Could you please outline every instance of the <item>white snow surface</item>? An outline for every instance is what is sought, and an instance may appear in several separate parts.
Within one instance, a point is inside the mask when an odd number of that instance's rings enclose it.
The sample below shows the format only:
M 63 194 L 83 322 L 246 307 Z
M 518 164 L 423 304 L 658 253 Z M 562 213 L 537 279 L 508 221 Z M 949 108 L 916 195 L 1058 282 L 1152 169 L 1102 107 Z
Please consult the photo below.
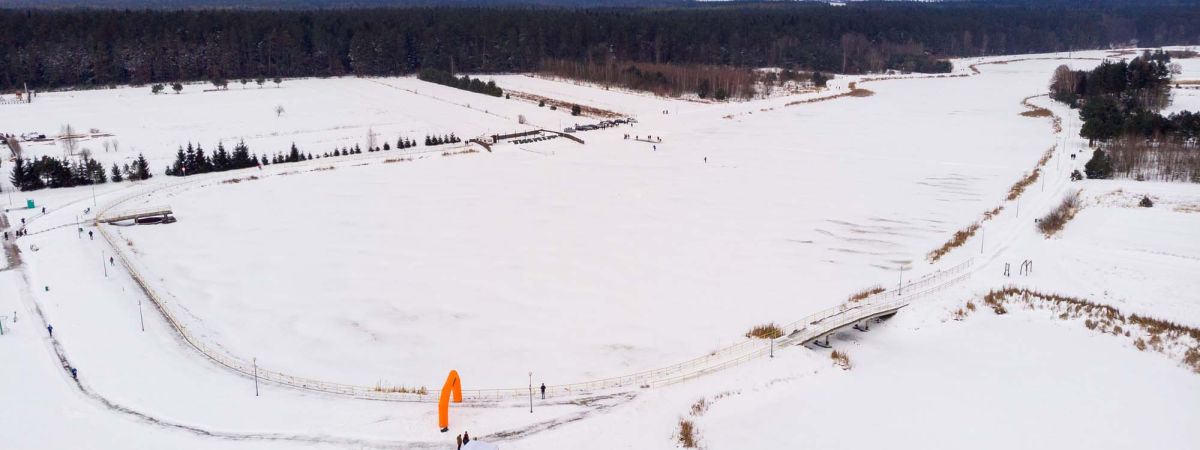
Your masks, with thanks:
M 1200 378 L 1164 355 L 1136 350 L 1128 341 L 1030 311 L 949 321 L 950 311 L 992 288 L 1012 284 L 1072 295 L 1193 326 L 1199 325 L 1200 186 L 1180 184 L 1065 180 L 1086 143 L 1053 133 L 1046 119 L 1021 118 L 1021 98 L 1043 92 L 1052 69 L 1062 63 L 1085 69 L 1098 61 L 1049 59 L 980 66 L 982 74 L 968 77 L 880 81 L 864 84 L 875 96 L 783 106 L 822 94 L 722 105 L 678 101 L 517 75 L 495 76 L 501 86 L 635 114 L 638 125 L 579 134 L 586 146 L 560 139 L 443 157 L 441 150 L 380 153 L 191 178 L 192 184 L 154 190 L 180 180 L 159 175 L 148 181 L 16 194 L 48 209 L 8 211 L 10 223 L 25 218 L 33 234 L 19 240 L 23 265 L 0 273 L 0 314 L 20 317 L 0 340 L 0 404 L 21 406 L 0 411 L 0 448 L 447 448 L 462 430 L 504 448 L 675 448 L 678 422 L 701 397 L 712 404 L 694 419 L 704 448 L 951 448 L 1190 448 L 1198 439 Z M 5 132 L 56 131 L 59 122 L 116 133 L 123 151 L 97 158 L 119 162 L 142 150 L 161 168 L 188 139 L 212 147 L 244 138 L 254 151 L 281 151 L 293 142 L 314 153 L 363 141 L 369 127 L 386 140 L 452 132 L 464 137 L 519 129 L 517 114 L 547 128 L 588 121 L 519 101 L 484 97 L 407 78 L 287 80 L 282 86 L 151 96 L 146 88 L 40 94 L 37 103 L 0 108 Z M 459 369 L 466 388 L 512 387 L 569 382 L 634 372 L 688 359 L 738 341 L 753 324 L 789 321 L 840 303 L 855 289 L 920 276 L 977 254 L 978 272 L 969 282 L 923 300 L 866 333 L 842 330 L 831 341 L 855 362 L 850 372 L 831 367 L 828 350 L 801 347 L 681 384 L 593 399 L 536 399 L 532 415 L 520 400 L 452 406 L 452 433 L 437 433 L 435 404 L 354 400 L 266 384 L 256 398 L 252 381 L 211 362 L 181 341 L 118 266 L 103 267 L 111 248 L 75 230 L 83 212 L 131 192 L 152 191 L 122 207 L 170 204 L 180 221 L 166 226 L 115 227 L 136 265 L 192 331 L 227 353 L 286 373 L 341 382 L 438 386 L 447 369 Z M 1031 223 L 1072 189 L 1082 189 L 1086 207 L 1057 237 L 1043 238 Z M 1006 211 L 942 262 L 930 265 L 923 256 L 959 229 L 1001 203 Z M 1003 202 L 1008 187 L 1054 144 L 1063 146 L 1019 202 Z M 1029 259 L 1037 264 L 1032 277 L 1002 277 L 1001 266 Z M 1067 136 L 1078 132 L 1068 110 L 1042 97 L 1033 101 L 1063 116 Z M 662 136 L 661 145 L 623 139 L 625 134 Z M 60 366 L 58 353 L 80 371 L 79 385 Z M 1142 194 L 1155 198 L 1156 208 L 1133 208 Z M 840 93 L 854 77 L 842 77 L 826 95 Z M 58 147 L 34 146 L 29 151 L 58 155 Z

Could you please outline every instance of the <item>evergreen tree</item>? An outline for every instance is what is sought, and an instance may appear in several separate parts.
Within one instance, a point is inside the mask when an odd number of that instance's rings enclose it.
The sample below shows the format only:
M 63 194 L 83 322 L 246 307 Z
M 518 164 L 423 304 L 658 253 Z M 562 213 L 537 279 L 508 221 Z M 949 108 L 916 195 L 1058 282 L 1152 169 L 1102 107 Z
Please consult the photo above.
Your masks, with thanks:
M 114 162 L 111 169 L 111 180 L 114 182 L 121 182 L 125 179 L 122 175 L 121 171 L 116 163 Z
M 1085 165 L 1085 173 L 1089 179 L 1107 179 L 1112 177 L 1113 170 L 1110 159 L 1102 149 L 1096 149 L 1092 157 Z
M 212 170 L 219 172 L 229 170 L 232 168 L 229 154 L 227 152 L 223 146 L 223 143 L 219 143 L 216 151 L 212 157 Z
M 139 153 L 138 157 L 135 161 L 134 166 L 134 171 L 136 172 L 138 180 L 144 180 L 148 179 L 152 177 L 148 163 L 143 154 Z
M 26 188 L 28 184 L 26 164 L 25 160 L 19 158 L 15 160 L 10 176 L 10 182 L 17 190 L 27 190 Z
M 170 176 L 185 176 L 186 156 L 182 146 L 179 146 L 176 158 L 168 173 Z
M 189 174 L 207 173 L 212 171 L 212 164 L 210 160 L 206 155 L 200 144 L 197 144 L 195 155 L 195 171 Z

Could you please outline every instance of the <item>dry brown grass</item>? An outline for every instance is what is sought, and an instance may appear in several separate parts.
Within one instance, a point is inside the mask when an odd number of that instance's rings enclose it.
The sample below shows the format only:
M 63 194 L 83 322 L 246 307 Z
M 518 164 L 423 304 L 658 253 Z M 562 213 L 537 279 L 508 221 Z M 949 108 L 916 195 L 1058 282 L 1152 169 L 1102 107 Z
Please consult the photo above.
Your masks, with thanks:
M 575 105 L 580 106 L 582 116 L 600 118 L 615 118 L 627 116 L 628 115 L 584 104 L 574 103 L 530 93 L 511 90 L 504 91 L 514 98 L 536 104 L 543 104 L 547 107 L 555 107 L 564 109 L 568 111 Z
M 847 301 L 851 303 L 857 302 L 865 299 L 871 296 L 885 291 L 884 287 L 877 285 L 858 291 L 850 295 Z
M 1018 198 L 1025 190 L 1029 186 L 1036 182 L 1040 175 L 1040 167 L 1033 170 L 1033 171 L 1026 174 L 1011 187 L 1006 198 L 1008 201 L 1012 201 Z
M 953 249 L 961 246 L 975 234 L 980 229 L 980 222 L 975 222 L 958 231 L 945 243 L 940 247 L 934 250 L 928 254 L 928 258 L 931 262 L 935 262 L 947 254 Z
M 957 321 L 961 321 L 968 317 L 969 315 L 977 310 L 975 303 L 969 300 L 964 307 L 959 308 L 952 313 L 952 318 Z
M 783 106 L 790 106 L 828 101 L 840 98 L 849 97 L 868 97 L 874 95 L 874 92 L 869 90 L 856 87 L 856 83 L 852 82 L 848 84 L 850 91 L 835 95 L 825 97 L 821 97 L 795 101 L 787 103 Z
M 445 157 L 448 156 L 460 155 L 464 154 L 479 153 L 479 151 L 474 149 L 467 149 L 453 152 L 447 151 L 442 153 L 441 156 Z
M 239 183 L 243 181 L 250 181 L 257 180 L 260 178 L 254 175 L 242 178 L 234 178 L 225 180 L 220 183 L 227 184 L 235 184 Z
M 1040 175 L 1040 170 L 1048 161 L 1052 156 L 1057 146 L 1051 146 L 1043 155 L 1039 160 L 1033 171 L 1026 174 L 1012 186 L 1006 199 L 1010 201 L 1017 199 L 1028 187 L 1037 181 Z
M 697 429 L 693 421 L 689 419 L 685 419 L 681 418 L 679 421 L 678 442 L 684 448 L 698 448 L 699 442 Z
M 831 354 L 831 359 L 833 360 L 834 364 L 840 367 L 844 370 L 850 370 L 852 366 L 850 359 L 847 353 L 834 350 Z
M 392 163 L 403 162 L 413 161 L 413 158 L 409 157 L 402 157 L 400 158 L 390 158 L 383 161 L 384 164 Z
M 702 416 L 707 410 L 710 404 L 706 398 L 702 398 L 693 403 L 690 409 L 690 414 L 693 416 Z
M 1021 113 L 1023 115 L 1027 118 L 1051 118 L 1055 115 L 1048 109 L 1040 107 L 1032 107 L 1034 108 Z
M 1170 356 L 1177 357 L 1187 367 L 1200 375 L 1200 329 L 1168 321 L 1134 314 L 1127 316 L 1114 307 L 1078 298 L 1040 292 L 1024 288 L 1008 287 L 991 291 L 983 297 L 984 303 L 996 309 L 1003 309 L 1006 303 L 1014 303 L 1032 309 L 1051 309 L 1060 320 L 1083 319 L 1084 327 L 1098 332 L 1130 338 L 1134 347 L 1142 351 L 1149 349 Z
M 310 172 L 321 171 L 335 170 L 336 168 L 333 166 L 328 166 L 324 167 L 318 167 L 310 170 Z
M 1079 211 L 1081 204 L 1079 192 L 1075 191 L 1067 195 L 1057 207 L 1039 220 L 1037 226 L 1039 230 L 1047 237 L 1052 236 L 1063 228 L 1076 214 Z
M 744 335 L 748 338 L 769 339 L 776 339 L 783 336 L 783 330 L 773 323 L 755 326 Z

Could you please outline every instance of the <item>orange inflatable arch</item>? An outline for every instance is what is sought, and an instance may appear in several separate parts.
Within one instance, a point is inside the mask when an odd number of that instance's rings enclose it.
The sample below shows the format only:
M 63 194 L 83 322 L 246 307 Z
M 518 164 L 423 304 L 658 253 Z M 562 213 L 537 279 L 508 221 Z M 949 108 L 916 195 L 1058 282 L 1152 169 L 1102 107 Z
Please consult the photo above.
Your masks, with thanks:
M 462 403 L 462 392 L 460 379 L 456 370 L 451 370 L 449 373 L 441 392 L 439 400 L 439 426 L 442 432 L 447 432 L 449 428 L 448 412 L 450 400 L 456 403 Z

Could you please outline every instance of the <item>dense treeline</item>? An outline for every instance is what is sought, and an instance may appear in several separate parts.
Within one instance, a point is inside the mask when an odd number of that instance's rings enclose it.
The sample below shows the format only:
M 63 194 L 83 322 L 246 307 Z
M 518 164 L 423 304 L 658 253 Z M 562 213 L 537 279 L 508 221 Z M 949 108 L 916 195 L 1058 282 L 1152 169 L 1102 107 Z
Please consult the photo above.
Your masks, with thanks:
M 1119 136 L 1168 137 L 1196 137 L 1195 116 L 1189 113 L 1163 117 L 1157 112 L 1166 106 L 1170 99 L 1170 82 L 1172 74 L 1179 72 L 1179 66 L 1172 63 L 1168 53 L 1162 51 L 1146 52 L 1130 61 L 1106 61 L 1090 71 L 1073 71 L 1065 66 L 1058 66 L 1051 80 L 1050 91 L 1051 97 L 1079 109 L 1082 123 L 1079 134 L 1093 142 L 1110 140 Z
M 1073 71 L 1064 65 L 1058 67 L 1053 75 L 1050 88 L 1052 98 L 1067 103 L 1072 106 L 1078 106 L 1079 100 L 1103 97 L 1119 100 L 1128 108 L 1145 108 L 1162 109 L 1168 98 L 1168 84 L 1173 73 L 1177 73 L 1181 70 L 1179 64 L 1172 64 L 1170 53 L 1160 50 L 1152 52 L 1147 50 L 1130 61 L 1105 61 L 1090 71 Z
M 851 73 L 888 69 L 935 71 L 946 69 L 939 57 L 1038 52 L 1102 47 L 1135 39 L 1147 46 L 1200 41 L 1200 8 L 1168 5 L 1040 6 L 1034 3 L 999 7 L 980 3 L 933 5 L 868 3 L 834 7 L 813 4 L 714 6 L 682 8 L 612 8 L 578 9 L 502 7 L 405 8 L 293 11 L 226 10 L 0 10 L 0 89 L 9 90 L 27 83 L 33 88 L 271 77 L 408 74 L 426 68 L 458 72 L 535 71 L 546 58 L 592 63 L 614 59 L 633 62 L 777 67 Z
M 227 151 L 221 143 L 210 158 L 199 145 L 194 147 L 189 141 L 186 150 L 181 146 L 177 153 L 175 161 L 164 173 L 170 176 L 184 176 L 211 172 L 215 172 L 254 167 L 259 165 L 260 161 L 256 154 L 250 154 L 248 146 L 243 142 L 236 144 L 232 152 Z M 293 143 L 291 157 L 299 152 Z M 261 162 L 267 164 L 265 155 Z
M 467 76 L 457 77 L 453 74 L 449 72 L 432 68 L 424 68 L 418 73 L 418 78 L 424 81 L 440 84 L 460 89 L 492 96 L 499 97 L 503 95 L 502 89 L 497 86 L 494 81 L 485 82 L 480 79 Z
M 662 64 L 613 61 L 591 64 L 582 62 L 554 59 L 547 59 L 539 70 L 542 74 L 649 92 L 659 95 L 676 97 L 690 93 L 702 99 L 712 99 L 721 101 L 731 98 L 749 99 L 760 93 L 769 94 L 774 87 L 794 83 L 807 83 L 812 86 L 824 88 L 830 77 L 820 72 L 799 72 L 791 69 L 773 70 L 757 70 L 744 67 L 688 64 Z
M 554 59 L 547 59 L 539 72 L 554 76 L 588 81 L 601 84 L 651 92 L 660 95 L 679 96 L 685 93 L 693 93 L 700 98 L 713 98 L 720 101 L 730 98 L 751 98 L 757 93 L 756 89 L 761 77 L 753 70 L 741 67 L 682 64 L 662 64 L 610 61 L 611 62 L 589 64 L 584 62 Z
M 1103 178 L 1120 177 L 1144 181 L 1163 181 L 1200 183 L 1200 149 L 1194 141 L 1185 141 L 1174 139 L 1154 140 L 1132 137 L 1121 137 L 1105 144 L 1103 149 L 1095 150 L 1101 155 L 1095 155 L 1086 168 L 1089 172 L 1089 178 Z
M 1164 117 L 1159 111 L 1169 104 L 1171 76 L 1180 72 L 1179 65 L 1171 63 L 1171 54 L 1161 51 L 1146 51 L 1130 61 L 1106 61 L 1090 71 L 1073 71 L 1061 65 L 1055 71 L 1050 83 L 1051 97 L 1078 109 L 1081 121 L 1080 136 L 1089 139 L 1090 144 L 1101 143 L 1085 166 L 1087 178 L 1108 178 L 1118 176 L 1144 180 L 1200 182 L 1200 149 L 1197 145 L 1200 134 L 1200 114 L 1184 110 Z
M 29 191 L 47 188 L 55 188 L 81 186 L 107 183 L 109 178 L 103 165 L 97 161 L 86 156 L 74 161 L 67 159 L 60 159 L 49 156 L 44 156 L 34 159 L 16 159 L 11 170 L 10 181 L 19 191 Z M 152 176 L 145 158 L 140 154 L 132 164 L 125 164 L 122 169 L 114 163 L 111 169 L 112 181 L 135 180 L 147 179 Z

